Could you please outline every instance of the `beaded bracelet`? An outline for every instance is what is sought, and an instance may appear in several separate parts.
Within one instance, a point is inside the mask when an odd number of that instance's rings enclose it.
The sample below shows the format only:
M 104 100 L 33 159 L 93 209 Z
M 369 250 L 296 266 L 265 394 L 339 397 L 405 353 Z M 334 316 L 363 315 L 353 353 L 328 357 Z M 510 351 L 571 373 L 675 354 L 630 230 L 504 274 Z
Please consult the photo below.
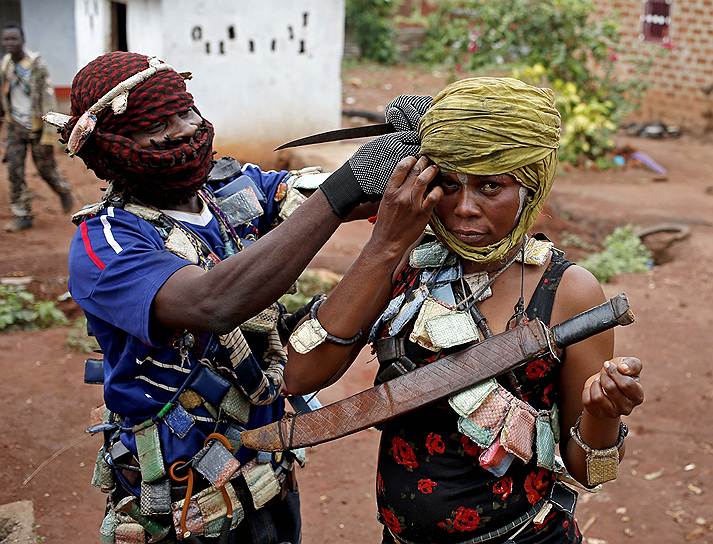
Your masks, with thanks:
M 575 443 L 585 452 L 586 456 L 587 480 L 588 485 L 592 487 L 616 479 L 618 475 L 619 459 L 619 450 L 622 446 L 629 431 L 628 426 L 624 423 L 620 421 L 619 430 L 619 434 L 616 445 L 612 447 L 603 449 L 593 449 L 582 440 L 580 433 L 580 427 L 582 416 L 580 415 L 570 430 L 570 434 Z
M 294 350 L 302 354 L 307 353 L 326 341 L 338 345 L 347 346 L 355 344 L 362 336 L 362 331 L 360 330 L 353 336 L 349 338 L 341 338 L 331 334 L 325 330 L 319 321 L 317 315 L 318 307 L 327 299 L 325 294 L 321 298 L 314 302 L 310 310 L 310 319 L 304 322 L 296 328 L 290 337 L 290 343 Z

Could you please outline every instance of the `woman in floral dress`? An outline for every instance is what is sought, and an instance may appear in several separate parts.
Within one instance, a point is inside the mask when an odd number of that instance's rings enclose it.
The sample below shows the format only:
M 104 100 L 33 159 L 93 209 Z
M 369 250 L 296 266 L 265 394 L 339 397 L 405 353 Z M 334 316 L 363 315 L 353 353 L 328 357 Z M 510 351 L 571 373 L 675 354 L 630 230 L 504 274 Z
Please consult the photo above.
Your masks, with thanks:
M 398 165 L 384 195 L 371 238 L 339 286 L 319 306 L 312 319 L 331 335 L 305 351 L 293 332 L 285 381 L 291 393 L 308 393 L 340 377 L 368 340 L 379 357 L 378 383 L 465 348 L 525 320 L 538 318 L 547 324 L 556 324 L 605 301 L 602 289 L 592 274 L 573 264 L 543 236 L 528 236 L 554 180 L 559 140 L 559 119 L 552 92 L 506 78 L 476 78 L 457 82 L 440 92 L 419 123 L 422 158 L 407 158 Z M 614 357 L 614 335 L 611 330 L 569 347 L 562 353 L 533 361 L 498 379 L 486 382 L 383 424 L 376 479 L 378 519 L 384 526 L 384 543 L 575 543 L 583 540 L 572 515 L 574 506 L 557 498 L 564 475 L 590 486 L 615 476 L 626 430 L 619 420 L 643 401 L 640 360 L 632 357 Z M 607 456 L 609 473 L 601 476 L 585 450 Z M 557 441 L 564 466 L 559 465 L 554 454 Z

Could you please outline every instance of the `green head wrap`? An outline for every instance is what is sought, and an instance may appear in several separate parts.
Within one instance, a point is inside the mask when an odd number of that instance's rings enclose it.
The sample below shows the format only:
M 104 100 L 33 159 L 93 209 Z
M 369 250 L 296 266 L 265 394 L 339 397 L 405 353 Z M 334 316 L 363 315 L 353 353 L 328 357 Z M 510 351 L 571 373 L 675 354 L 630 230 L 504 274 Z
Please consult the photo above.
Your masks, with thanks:
M 464 244 L 445 228 L 437 216 L 433 215 L 430 225 L 442 242 L 465 259 L 478 262 L 490 262 L 503 259 L 520 242 L 537 218 L 552 185 L 556 169 L 560 134 L 560 116 L 554 104 L 554 93 L 549 89 L 537 88 L 511 78 L 482 77 L 460 80 L 443 89 L 434 99 L 430 108 L 421 119 L 419 126 L 421 145 L 420 153 L 427 156 L 444 171 L 480 175 L 511 174 L 532 193 L 510 234 L 498 242 L 484 247 L 474 247 Z

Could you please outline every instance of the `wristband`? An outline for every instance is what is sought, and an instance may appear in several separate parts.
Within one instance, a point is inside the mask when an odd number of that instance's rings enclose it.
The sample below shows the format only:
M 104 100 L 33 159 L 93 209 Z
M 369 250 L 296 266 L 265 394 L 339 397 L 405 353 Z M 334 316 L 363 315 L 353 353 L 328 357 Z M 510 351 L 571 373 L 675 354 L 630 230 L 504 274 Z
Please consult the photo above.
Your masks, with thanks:
M 593 449 L 582 440 L 580 433 L 580 427 L 582 416 L 580 415 L 575 423 L 570 430 L 571 439 L 586 453 L 587 484 L 592 487 L 616 479 L 618 475 L 619 459 L 619 449 L 621 448 L 628 433 L 628 426 L 624 423 L 620 421 L 618 439 L 616 445 L 612 447 L 603 449 Z
M 310 319 L 306 321 L 297 327 L 290 337 L 289 341 L 294 350 L 301 354 L 305 354 L 311 351 L 326 341 L 338 345 L 347 346 L 355 344 L 362 337 L 362 330 L 358 331 L 355 335 L 349 338 L 341 338 L 333 335 L 327 332 L 318 320 L 317 313 L 319 307 L 326 299 L 326 295 L 324 295 L 314 303 L 310 310 Z

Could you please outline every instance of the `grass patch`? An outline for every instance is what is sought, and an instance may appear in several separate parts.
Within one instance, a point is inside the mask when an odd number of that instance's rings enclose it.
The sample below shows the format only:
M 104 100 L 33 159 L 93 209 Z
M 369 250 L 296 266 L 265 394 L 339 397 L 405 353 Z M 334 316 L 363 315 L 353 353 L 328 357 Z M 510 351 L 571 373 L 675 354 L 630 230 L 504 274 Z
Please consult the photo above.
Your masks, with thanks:
M 59 309 L 54 301 L 50 300 L 37 301 L 34 295 L 22 286 L 12 285 L 0 285 L 0 331 L 19 330 L 29 330 L 46 328 L 57 325 L 64 325 L 68 323 L 67 319 L 63 312 Z
M 641 241 L 635 232 L 634 226 L 617 227 L 604 241 L 604 250 L 590 255 L 578 264 L 592 273 L 599 281 L 606 283 L 614 276 L 622 273 L 633 272 L 644 272 L 650 270 L 653 265 L 653 258 L 651 252 Z

